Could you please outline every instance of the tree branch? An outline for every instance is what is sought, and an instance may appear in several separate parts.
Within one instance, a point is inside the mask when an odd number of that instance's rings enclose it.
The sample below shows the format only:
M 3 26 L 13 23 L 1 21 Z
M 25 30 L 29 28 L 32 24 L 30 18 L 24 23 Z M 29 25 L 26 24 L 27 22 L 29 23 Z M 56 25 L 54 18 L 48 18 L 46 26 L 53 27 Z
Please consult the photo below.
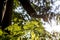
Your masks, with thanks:
M 43 16 L 41 15 L 37 15 L 36 11 L 34 10 L 29 1 L 30 0 L 19 0 L 23 7 L 31 17 L 38 18 L 43 18 Z

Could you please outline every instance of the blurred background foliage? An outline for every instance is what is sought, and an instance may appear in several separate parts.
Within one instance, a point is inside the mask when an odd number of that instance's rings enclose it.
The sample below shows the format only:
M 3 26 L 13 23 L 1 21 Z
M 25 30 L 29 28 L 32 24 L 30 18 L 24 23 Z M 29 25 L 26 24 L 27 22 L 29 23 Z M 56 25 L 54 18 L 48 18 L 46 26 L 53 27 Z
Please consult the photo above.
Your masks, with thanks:
M 44 39 L 47 35 L 48 37 L 52 35 L 46 34 L 47 33 L 48 33 L 44 28 L 41 21 L 39 20 L 41 19 L 35 20 L 37 19 L 27 20 L 27 21 L 22 19 L 21 17 L 21 19 L 17 17 L 13 17 L 15 18 L 11 21 L 13 21 L 12 25 L 8 26 L 5 30 L 8 30 L 9 32 L 10 33 L 6 33 L 4 30 L 3 32 L 0 28 L 0 40 L 40 40 L 40 37 L 45 37 L 41 39 L 45 40 Z M 15 15 L 13 16 L 19 16 L 17 15 L 13 14 Z M 18 14 L 18 13 L 17 12 L 17 14 Z
M 4 29 L 9 31 L 9 33 L 6 33 L 4 30 L 3 32 L 0 28 L 0 40 L 46 40 L 46 38 L 49 40 L 52 40 L 52 34 L 51 34 L 45 30 L 45 29 L 42 24 L 41 19 L 42 18 L 34 18 L 30 17 L 27 13 L 24 12 L 26 12 L 23 8 L 21 4 L 20 4 L 18 0 L 14 0 L 13 11 L 12 19 L 11 22 L 12 20 L 12 25 L 11 25 Z M 41 7 L 34 5 L 36 4 L 31 3 L 31 4 L 36 11 L 37 11 L 41 10 L 39 8 Z M 50 9 L 49 2 L 46 1 L 46 5 L 45 6 L 47 9 L 48 12 L 49 7 Z M 21 10 L 21 12 L 15 11 L 19 8 L 17 7 L 21 7 L 22 12 Z M 27 6 L 28 6 L 28 5 L 27 4 Z M 43 11 L 42 10 L 42 12 L 43 12 Z M 48 39 L 48 38 L 49 38 L 50 39 Z

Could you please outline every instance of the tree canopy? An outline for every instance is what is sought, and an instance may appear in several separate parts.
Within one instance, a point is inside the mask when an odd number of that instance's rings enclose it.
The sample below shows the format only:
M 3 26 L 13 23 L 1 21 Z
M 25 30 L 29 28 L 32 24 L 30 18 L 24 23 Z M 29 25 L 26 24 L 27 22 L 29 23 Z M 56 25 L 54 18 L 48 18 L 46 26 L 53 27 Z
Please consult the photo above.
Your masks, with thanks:
M 41 17 L 45 22 L 49 22 L 52 18 L 56 16 L 57 21 L 58 21 L 60 20 L 60 13 L 59 15 L 58 13 L 56 14 L 53 12 L 51 12 L 51 5 L 50 4 L 54 5 L 53 4 L 54 1 L 52 0 L 1 0 L 0 3 L 0 27 L 1 25 L 0 30 L 0 39 L 2 40 L 6 40 L 4 39 L 9 40 L 46 40 L 47 37 L 48 40 L 51 39 L 50 40 L 54 39 L 52 37 L 53 35 L 46 31 L 42 24 L 43 24 L 41 21 Z M 55 38 L 55 35 L 54 36 Z M 58 19 L 59 19 L 59 20 L 58 20 Z M 49 38 L 49 39 L 48 39 L 48 38 Z

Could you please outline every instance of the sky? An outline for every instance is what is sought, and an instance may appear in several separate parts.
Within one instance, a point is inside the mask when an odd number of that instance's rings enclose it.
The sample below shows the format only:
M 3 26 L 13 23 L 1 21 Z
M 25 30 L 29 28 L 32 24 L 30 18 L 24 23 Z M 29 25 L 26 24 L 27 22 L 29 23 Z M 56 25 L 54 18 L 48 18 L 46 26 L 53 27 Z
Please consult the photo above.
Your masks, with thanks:
M 60 1 L 55 1 L 53 5 L 50 6 L 52 6 L 52 10 L 51 11 L 56 13 L 60 12 Z M 55 11 L 55 9 L 56 9 L 56 10 Z
M 56 32 L 60 32 L 60 25 L 59 24 L 57 25 L 55 20 L 52 19 L 50 24 L 46 22 L 45 21 L 45 25 L 43 25 L 45 29 L 46 30 L 51 33 L 55 31 Z
M 45 21 L 45 25 L 42 25 L 46 28 L 44 29 L 51 33 L 55 31 L 56 32 L 60 32 L 60 24 L 56 25 L 56 20 L 52 19 L 50 24 L 46 22 Z M 50 11 L 57 13 L 59 13 L 60 11 L 60 1 L 59 0 L 55 2 L 52 6 L 52 10 Z M 56 8 L 57 6 L 57 10 L 55 10 Z M 58 8 L 58 6 L 59 6 L 59 7 Z M 42 20 L 42 22 L 43 22 L 43 21 Z
M 56 31 L 54 32 L 60 32 L 60 24 L 58 25 L 56 25 L 56 20 L 52 19 L 50 24 L 46 22 L 42 21 L 44 20 L 41 21 L 45 23 L 45 25 L 43 25 L 45 29 L 46 30 L 51 33 L 52 32 Z M 49 4 L 52 6 L 51 11 L 51 12 L 58 13 L 60 12 L 60 0 L 52 0 L 55 2 L 53 4 Z M 37 2 L 33 4 L 36 4 L 34 5 L 41 6 L 37 4 L 39 3 Z M 56 10 L 55 11 L 55 9 L 56 9 Z

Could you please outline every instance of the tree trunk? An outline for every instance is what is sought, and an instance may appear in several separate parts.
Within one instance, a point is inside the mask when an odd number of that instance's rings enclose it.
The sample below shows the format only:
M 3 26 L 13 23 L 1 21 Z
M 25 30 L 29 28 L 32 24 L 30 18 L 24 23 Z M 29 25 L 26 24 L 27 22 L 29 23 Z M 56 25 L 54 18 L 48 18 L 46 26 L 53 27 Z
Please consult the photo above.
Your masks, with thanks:
M 13 0 L 8 0 L 7 2 L 6 9 L 2 22 L 2 29 L 6 28 L 7 26 L 11 25 L 11 24 L 12 12 L 13 11 L 12 8 L 13 4 Z
M 31 5 L 29 1 L 30 0 L 19 0 L 23 7 L 31 17 L 36 18 L 43 18 L 45 16 L 41 15 L 37 15 L 36 11 L 34 9 Z
M 23 7 L 29 14 L 30 15 L 36 13 L 36 12 L 31 5 L 29 1 L 30 0 L 19 0 Z
M 1 26 L 2 14 L 3 7 L 4 1 L 5 0 L 0 0 L 0 26 Z

